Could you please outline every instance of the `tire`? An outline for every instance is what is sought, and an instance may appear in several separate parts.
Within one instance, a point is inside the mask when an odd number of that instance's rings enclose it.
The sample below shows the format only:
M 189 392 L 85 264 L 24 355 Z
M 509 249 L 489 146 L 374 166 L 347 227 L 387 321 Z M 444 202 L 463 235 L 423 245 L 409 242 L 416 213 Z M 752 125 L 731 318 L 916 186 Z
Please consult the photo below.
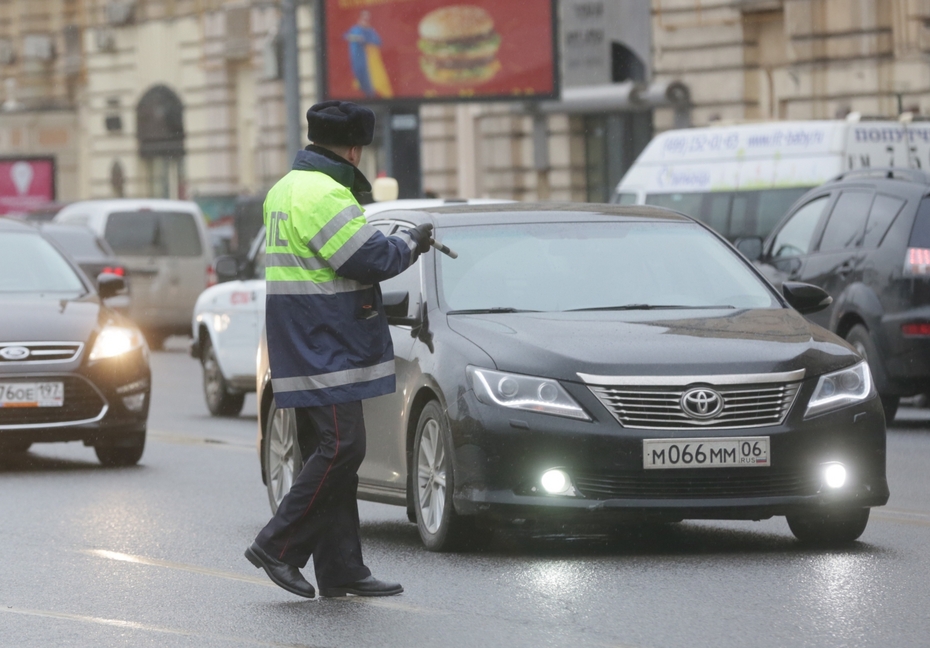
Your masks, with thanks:
M 150 350 L 154 351 L 161 350 L 163 347 L 164 343 L 168 336 L 163 332 L 155 330 L 145 330 L 143 333 L 147 344 Z
M 272 399 L 267 412 L 267 426 L 263 435 L 262 450 L 266 476 L 266 485 L 271 511 L 275 513 L 282 499 L 289 491 L 303 466 L 303 459 L 298 439 L 295 410 L 291 409 L 278 409 Z
M 142 457 L 145 446 L 145 432 L 124 439 L 115 443 L 100 444 L 94 446 L 95 454 L 102 465 L 110 467 L 124 467 L 136 465 Z
M 23 454 L 28 451 L 32 444 L 31 442 L 2 442 L 0 445 L 0 455 L 12 455 Z
M 823 512 L 799 514 L 786 516 L 789 527 L 797 539 L 806 545 L 825 547 L 837 547 L 847 545 L 858 539 L 864 531 L 869 520 L 870 508 L 862 509 L 846 509 L 830 510 Z
M 419 533 L 424 546 L 430 551 L 440 552 L 457 550 L 481 543 L 485 534 L 475 526 L 473 518 L 459 516 L 454 510 L 453 499 L 454 485 L 453 452 L 450 430 L 445 416 L 438 402 L 432 400 L 424 407 L 418 422 L 413 450 L 412 479 L 414 512 Z
M 869 363 L 869 367 L 873 377 L 884 370 L 878 364 L 878 353 L 867 328 L 861 324 L 857 324 L 846 334 L 846 340 L 853 345 L 862 357 Z M 879 393 L 884 411 L 886 423 L 891 423 L 894 419 L 898 409 L 900 397 L 896 395 Z
M 223 375 L 216 357 L 215 350 L 208 336 L 204 341 L 201 356 L 201 361 L 203 372 L 203 385 L 205 401 L 210 412 L 213 416 L 234 417 L 240 414 L 244 404 L 245 394 L 232 391 Z

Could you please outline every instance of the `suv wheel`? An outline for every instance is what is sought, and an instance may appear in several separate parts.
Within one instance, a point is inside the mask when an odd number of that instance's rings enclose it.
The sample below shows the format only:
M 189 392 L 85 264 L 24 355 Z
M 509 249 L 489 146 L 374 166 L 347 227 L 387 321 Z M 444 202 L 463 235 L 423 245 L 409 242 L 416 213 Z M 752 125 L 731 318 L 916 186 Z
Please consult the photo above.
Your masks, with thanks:
M 873 379 L 880 367 L 876 367 L 878 353 L 867 328 L 861 324 L 857 324 L 846 334 L 846 340 L 855 347 L 858 352 L 869 364 Z M 883 406 L 886 422 L 891 423 L 894 419 L 899 405 L 900 397 L 896 395 L 886 394 L 879 394 Z
M 204 394 L 207 406 L 212 415 L 230 417 L 238 416 L 243 408 L 245 394 L 231 391 L 217 361 L 215 350 L 209 338 L 206 338 L 203 343 L 203 347 L 201 355 L 202 361 Z

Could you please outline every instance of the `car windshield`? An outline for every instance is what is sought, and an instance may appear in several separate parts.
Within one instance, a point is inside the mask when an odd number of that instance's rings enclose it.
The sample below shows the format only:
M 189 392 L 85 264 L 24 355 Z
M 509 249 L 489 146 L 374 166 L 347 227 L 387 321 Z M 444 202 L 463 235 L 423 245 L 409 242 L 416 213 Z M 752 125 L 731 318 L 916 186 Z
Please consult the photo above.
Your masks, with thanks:
M 520 311 L 633 310 L 688 308 L 718 308 L 737 309 L 779 307 L 771 291 L 738 256 L 698 224 L 659 222 L 559 222 L 551 223 L 494 225 L 445 228 L 440 235 L 443 243 L 459 254 L 457 260 L 440 254 L 440 295 L 448 312 Z
M 29 233 L 0 233 L 0 293 L 85 293 L 86 288 L 76 273 L 53 245 L 38 235 Z
M 110 252 L 94 234 L 91 230 L 80 227 L 48 227 L 43 229 L 44 234 L 57 243 L 73 257 L 79 259 L 104 259 L 110 257 Z

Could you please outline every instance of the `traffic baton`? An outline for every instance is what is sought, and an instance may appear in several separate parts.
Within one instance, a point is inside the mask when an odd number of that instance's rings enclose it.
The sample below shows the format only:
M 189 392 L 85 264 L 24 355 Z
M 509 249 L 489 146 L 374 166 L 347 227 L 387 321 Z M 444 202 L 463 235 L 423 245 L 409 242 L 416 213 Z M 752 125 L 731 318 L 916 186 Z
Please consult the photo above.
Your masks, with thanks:
M 431 238 L 430 241 L 430 245 L 434 248 L 445 254 L 454 260 L 458 257 L 457 253 L 453 251 L 449 248 L 443 244 L 442 244 Z

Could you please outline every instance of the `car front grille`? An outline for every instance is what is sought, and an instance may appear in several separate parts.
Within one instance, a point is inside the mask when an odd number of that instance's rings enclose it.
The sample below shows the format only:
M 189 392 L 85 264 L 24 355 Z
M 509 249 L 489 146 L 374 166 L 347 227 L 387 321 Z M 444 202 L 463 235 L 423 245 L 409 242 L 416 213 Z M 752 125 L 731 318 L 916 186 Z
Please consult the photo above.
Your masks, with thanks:
M 59 363 L 71 361 L 78 357 L 83 348 L 83 343 L 77 342 L 27 342 L 25 343 L 0 343 L 0 366 L 11 364 L 18 364 Z
M 4 377 L 2 383 L 31 382 L 62 382 L 64 386 L 64 398 L 62 407 L 30 407 L 26 408 L 14 407 L 0 407 L 0 429 L 11 429 L 53 427 L 90 422 L 101 419 L 106 412 L 107 404 L 105 400 L 95 387 L 84 378 L 76 376 L 49 376 L 11 379 Z
M 820 486 L 817 480 L 795 474 L 726 474 L 715 470 L 713 474 L 697 475 L 632 473 L 628 474 L 589 473 L 573 474 L 574 485 L 584 496 L 593 499 L 610 499 L 614 498 L 643 499 L 737 498 L 775 496 L 802 496 L 816 494 Z
M 607 386 L 589 385 L 590 389 L 623 427 L 653 429 L 691 429 L 711 426 L 715 428 L 745 428 L 778 425 L 783 421 L 796 397 L 801 383 L 793 383 L 713 386 L 714 390 L 722 397 L 723 407 L 717 415 L 708 419 L 697 419 L 688 415 L 682 407 L 682 396 L 693 387 L 665 387 Z

